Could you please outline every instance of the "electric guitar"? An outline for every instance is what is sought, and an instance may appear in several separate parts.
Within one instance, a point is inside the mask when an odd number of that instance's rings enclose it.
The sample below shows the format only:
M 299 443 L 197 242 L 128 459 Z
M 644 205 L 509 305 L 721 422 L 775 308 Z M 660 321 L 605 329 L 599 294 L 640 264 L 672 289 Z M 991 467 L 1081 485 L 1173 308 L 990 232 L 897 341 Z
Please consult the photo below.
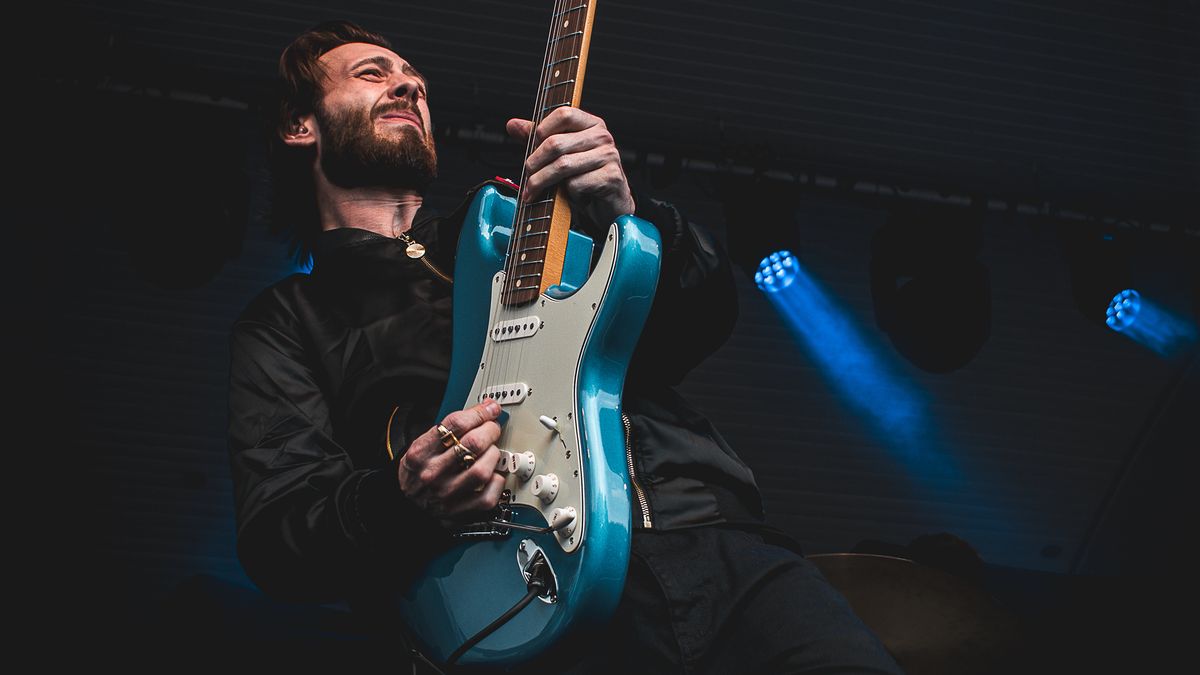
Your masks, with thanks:
M 522 206 L 489 184 L 476 193 L 460 236 L 455 266 L 452 367 L 439 418 L 490 397 L 501 403 L 505 419 L 500 441 L 506 495 L 490 520 L 457 530 L 458 545 L 436 558 L 400 600 L 400 610 L 426 657 L 441 663 L 512 665 L 528 660 L 570 632 L 601 625 L 611 617 L 623 589 L 629 554 L 633 497 L 638 485 L 630 482 L 628 434 L 620 408 L 626 370 L 652 302 L 660 265 L 661 241 L 654 226 L 628 214 L 615 219 L 604 236 L 598 262 L 591 268 L 594 240 L 570 228 L 570 210 L 561 188 Z M 579 105 L 596 0 L 557 0 L 554 6 L 533 119 L 535 125 L 557 107 Z

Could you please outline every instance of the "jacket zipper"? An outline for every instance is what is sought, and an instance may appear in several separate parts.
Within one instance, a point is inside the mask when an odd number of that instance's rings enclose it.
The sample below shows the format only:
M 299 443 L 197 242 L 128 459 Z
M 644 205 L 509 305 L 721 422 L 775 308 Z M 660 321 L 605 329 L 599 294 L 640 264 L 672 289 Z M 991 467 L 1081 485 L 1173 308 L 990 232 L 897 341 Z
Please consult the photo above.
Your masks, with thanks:
M 406 232 L 400 232 L 395 237 L 406 245 L 406 255 L 411 258 L 419 260 L 424 266 L 438 277 L 447 283 L 453 284 L 453 279 L 444 273 L 433 264 L 426 256 L 426 249 L 423 245 L 416 241 Z
M 634 465 L 631 441 L 631 424 L 626 414 L 621 411 L 621 419 L 624 427 L 626 456 L 629 475 L 641 513 L 643 521 L 643 528 L 652 530 L 652 523 L 647 499 L 644 492 L 637 479 Z

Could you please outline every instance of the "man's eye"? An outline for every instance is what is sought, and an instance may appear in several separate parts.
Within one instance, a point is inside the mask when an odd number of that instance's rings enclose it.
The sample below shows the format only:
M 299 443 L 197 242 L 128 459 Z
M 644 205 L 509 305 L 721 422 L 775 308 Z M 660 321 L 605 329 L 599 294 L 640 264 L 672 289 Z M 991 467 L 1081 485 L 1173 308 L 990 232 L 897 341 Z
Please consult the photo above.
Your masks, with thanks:
M 362 71 L 358 74 L 361 76 L 363 75 L 382 76 L 382 71 L 375 69 L 371 69 Z

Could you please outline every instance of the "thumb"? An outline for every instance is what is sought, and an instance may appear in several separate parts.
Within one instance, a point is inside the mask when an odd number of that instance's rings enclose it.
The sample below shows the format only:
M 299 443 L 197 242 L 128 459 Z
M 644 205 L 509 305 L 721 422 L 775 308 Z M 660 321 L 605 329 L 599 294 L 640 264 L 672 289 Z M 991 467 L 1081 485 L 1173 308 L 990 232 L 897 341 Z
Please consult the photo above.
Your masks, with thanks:
M 509 135 L 519 140 L 524 140 L 528 138 L 533 125 L 530 120 L 518 118 L 508 119 L 506 129 Z

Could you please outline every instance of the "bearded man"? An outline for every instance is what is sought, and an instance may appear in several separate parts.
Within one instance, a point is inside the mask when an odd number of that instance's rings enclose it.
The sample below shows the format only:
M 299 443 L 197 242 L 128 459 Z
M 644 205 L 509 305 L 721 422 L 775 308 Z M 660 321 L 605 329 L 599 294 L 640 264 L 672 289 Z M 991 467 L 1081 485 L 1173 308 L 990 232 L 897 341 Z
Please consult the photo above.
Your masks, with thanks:
M 346 22 L 328 22 L 301 34 L 284 52 L 279 65 L 283 88 L 275 134 L 275 216 L 285 220 L 315 261 L 311 272 L 286 278 L 255 297 L 232 327 L 229 443 L 237 507 L 239 557 L 250 578 L 268 595 L 296 602 L 348 601 L 367 632 L 394 642 L 401 633 L 391 602 L 451 540 L 446 521 L 496 508 L 505 481 L 497 469 L 500 405 L 490 400 L 437 420 L 451 354 L 451 287 L 448 278 L 466 205 L 441 218 L 425 206 L 422 194 L 437 173 L 426 80 L 383 37 Z M 634 532 L 626 588 L 607 633 L 562 646 L 537 668 L 542 671 L 729 672 L 900 672 L 882 646 L 814 568 L 765 525 L 754 477 L 706 419 L 671 388 L 727 338 L 738 312 L 730 269 L 716 241 L 666 203 L 633 196 L 613 140 L 601 119 L 576 108 L 556 108 L 533 131 L 528 120 L 510 119 L 507 132 L 519 138 L 535 135 L 525 169 L 525 195 L 564 186 L 585 228 L 605 227 L 621 214 L 635 213 L 659 228 L 664 245 L 661 277 L 654 305 L 631 363 L 623 400 L 638 474 L 644 483 L 648 505 Z M 468 468 L 444 446 L 439 424 L 477 458 Z

